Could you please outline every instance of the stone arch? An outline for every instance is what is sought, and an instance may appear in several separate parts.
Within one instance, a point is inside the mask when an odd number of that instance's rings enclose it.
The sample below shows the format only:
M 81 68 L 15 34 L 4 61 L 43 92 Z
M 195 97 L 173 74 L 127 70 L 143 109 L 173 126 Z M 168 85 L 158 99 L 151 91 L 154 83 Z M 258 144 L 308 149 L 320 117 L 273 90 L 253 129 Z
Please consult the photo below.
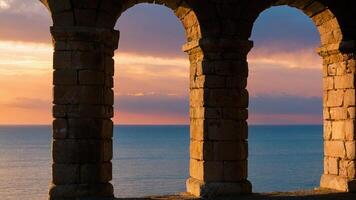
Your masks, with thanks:
M 117 20 L 120 20 L 121 15 L 128 11 L 132 8 L 138 5 L 143 4 L 147 4 L 151 5 L 158 6 L 163 9 L 169 9 L 178 20 L 182 26 L 185 32 L 185 39 L 186 44 L 183 44 L 181 51 L 186 51 L 188 56 L 190 63 L 190 68 L 194 68 L 203 56 L 203 51 L 191 51 L 190 44 L 198 45 L 200 40 L 202 37 L 200 22 L 198 18 L 197 13 L 186 1 L 182 0 L 143 0 L 139 1 L 135 0 L 124 0 L 122 4 L 122 8 L 118 14 Z M 125 30 L 118 26 L 119 32 L 124 32 Z M 185 49 L 187 45 L 189 49 Z M 120 109 L 120 101 L 118 105 Z M 191 80 L 194 78 L 192 77 L 189 79 Z M 117 53 L 120 55 L 120 52 Z
M 110 182 L 112 178 L 112 169 L 113 97 L 114 53 L 119 41 L 119 31 L 113 29 L 118 18 L 124 10 L 138 3 L 154 3 L 163 4 L 176 11 L 187 31 L 187 43 L 182 47 L 189 55 L 190 69 L 190 176 L 187 182 L 187 191 L 197 196 L 209 197 L 247 193 L 251 193 L 251 185 L 247 178 L 247 167 L 248 147 L 247 143 L 248 93 L 246 89 L 248 73 L 247 55 L 253 45 L 249 38 L 254 22 L 260 12 L 274 5 L 291 5 L 303 10 L 320 24 L 320 30 L 323 34 L 323 45 L 319 51 L 324 60 L 324 96 L 325 154 L 327 166 L 322 179 L 322 186 L 347 191 L 355 191 L 355 135 L 354 131 L 355 111 L 355 63 L 354 22 L 353 2 L 305 0 L 245 0 L 237 1 L 141 0 L 41 0 L 51 11 L 53 22 L 51 30 L 55 50 L 53 60 L 53 99 L 53 132 L 52 153 L 53 157 L 52 174 L 52 185 L 49 192 L 51 200 L 68 200 L 91 197 L 104 197 L 113 198 L 113 188 Z M 328 167 L 337 163 L 337 173 Z M 334 29 L 337 24 L 340 29 Z M 339 36 L 340 31 L 344 37 Z
M 199 47 L 202 35 L 200 19 L 205 6 L 198 4 L 192 4 L 185 1 L 140 1 L 96 0 L 92 1 L 82 0 L 73 1 L 69 0 L 54 0 L 46 2 L 51 11 L 54 24 L 51 28 L 55 50 L 54 55 L 53 94 L 54 98 L 53 115 L 55 119 L 53 123 L 53 134 L 52 153 L 53 157 L 52 174 L 52 185 L 49 192 L 51 200 L 96 197 L 113 198 L 113 187 L 110 182 L 112 178 L 112 151 L 113 123 L 111 119 L 113 115 L 113 100 L 114 96 L 113 87 L 114 63 L 113 56 L 118 44 L 120 32 L 113 29 L 118 18 L 125 10 L 139 3 L 153 3 L 162 4 L 173 10 L 182 23 L 186 31 L 187 43 L 183 48 L 189 55 L 192 71 L 197 71 L 198 66 L 202 66 L 203 52 Z M 198 86 L 195 81 L 191 85 L 196 89 L 202 90 L 203 85 Z M 204 102 L 202 95 L 193 101 Z M 191 102 L 191 109 L 200 106 Z M 198 124 L 194 130 L 203 131 Z M 190 81 L 195 80 L 196 76 L 191 76 Z M 214 17 L 208 16 L 203 21 Z M 205 33 L 209 32 L 207 27 Z
M 260 7 L 254 16 L 253 21 L 255 21 L 260 13 L 272 6 L 286 5 L 300 10 L 310 17 L 319 31 L 321 44 L 317 51 L 323 60 L 323 124 L 324 128 L 323 132 L 324 148 L 324 171 L 321 177 L 320 187 L 325 188 L 348 192 L 356 190 L 355 183 L 356 177 L 354 172 L 356 168 L 355 161 L 355 147 L 354 127 L 355 85 L 354 81 L 355 75 L 354 71 L 355 65 L 355 59 L 353 53 L 353 42 L 345 40 L 343 27 L 341 26 L 340 17 L 334 14 L 333 10 L 326 5 L 318 1 L 303 0 L 299 1 L 291 0 L 277 0 Z M 253 26 L 251 23 L 251 27 L 250 34 Z
M 299 1 L 292 1 L 280 0 L 273 4 L 273 6 L 283 5 L 287 5 L 298 9 L 305 13 L 309 17 L 310 17 L 319 31 L 320 34 L 321 46 L 333 44 L 341 42 L 343 38 L 343 34 L 337 17 L 333 13 L 326 5 L 317 1 L 305 1 L 307 0 Z
M 344 38 L 343 36 L 344 34 L 342 28 L 339 23 L 339 19 L 327 5 L 315 0 L 314 1 L 304 0 L 299 1 L 289 0 L 276 0 L 267 5 L 260 8 L 257 13 L 253 19 L 253 23 L 255 21 L 260 13 L 272 6 L 277 6 L 284 5 L 292 7 L 297 9 L 301 11 L 313 21 L 319 32 L 320 36 L 321 47 L 319 50 L 322 52 L 331 48 L 337 48 L 341 45 Z
M 173 11 L 176 17 L 180 20 L 182 25 L 183 25 L 186 35 L 187 42 L 199 40 L 202 36 L 201 32 L 200 23 L 198 18 L 195 12 L 191 7 L 186 1 L 176 0 L 156 0 L 158 1 L 146 0 L 139 1 L 131 0 L 125 0 L 122 5 L 122 9 L 119 15 L 123 13 L 128 9 L 138 4 L 143 3 L 150 3 L 158 5 L 161 5 L 166 7 Z

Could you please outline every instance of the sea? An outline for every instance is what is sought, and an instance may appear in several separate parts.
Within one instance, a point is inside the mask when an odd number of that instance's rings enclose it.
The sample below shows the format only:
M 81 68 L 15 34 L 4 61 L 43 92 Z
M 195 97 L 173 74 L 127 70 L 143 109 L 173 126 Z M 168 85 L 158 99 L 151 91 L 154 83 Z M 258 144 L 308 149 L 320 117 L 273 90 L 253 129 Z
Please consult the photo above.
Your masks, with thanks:
M 116 197 L 132 197 L 178 193 L 185 191 L 185 182 L 189 174 L 189 126 L 181 125 L 160 126 L 132 125 L 119 125 L 114 128 L 113 183 Z M 322 125 L 251 125 L 249 129 L 249 158 L 248 179 L 253 183 L 253 192 L 284 191 L 289 191 L 314 188 L 318 186 L 322 169 L 323 158 Z M 1 200 L 17 200 L 21 199 L 32 200 L 48 199 L 48 188 L 51 177 L 51 126 L 0 126 L 0 194 Z

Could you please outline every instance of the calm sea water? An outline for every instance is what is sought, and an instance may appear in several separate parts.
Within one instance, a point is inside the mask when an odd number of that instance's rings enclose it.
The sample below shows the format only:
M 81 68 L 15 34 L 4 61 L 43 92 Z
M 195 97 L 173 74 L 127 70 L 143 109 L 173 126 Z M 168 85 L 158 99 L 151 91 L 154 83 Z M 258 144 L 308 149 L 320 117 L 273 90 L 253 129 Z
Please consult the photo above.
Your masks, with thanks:
M 113 183 L 117 197 L 127 197 L 174 193 L 185 190 L 185 181 L 188 176 L 189 140 L 189 126 L 117 126 L 115 129 L 113 171 Z M 322 126 L 251 126 L 249 136 L 249 179 L 253 184 L 254 192 L 296 190 L 317 187 L 322 170 Z M 51 156 L 50 152 L 51 128 L 47 126 L 0 126 L 0 195 L 2 200 L 16 200 L 20 199 L 35 200 L 46 199 L 50 176 Z

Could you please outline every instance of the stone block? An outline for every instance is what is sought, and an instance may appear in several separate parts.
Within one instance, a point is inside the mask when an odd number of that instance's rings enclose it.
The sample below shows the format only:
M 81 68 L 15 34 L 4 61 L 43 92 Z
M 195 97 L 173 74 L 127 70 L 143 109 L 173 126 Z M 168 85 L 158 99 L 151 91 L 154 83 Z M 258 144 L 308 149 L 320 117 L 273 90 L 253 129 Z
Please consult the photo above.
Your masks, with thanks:
M 64 69 L 62 70 L 55 70 L 53 73 L 53 84 L 56 85 L 76 85 L 78 81 L 77 78 L 77 71 L 75 70 L 70 70 Z
M 199 76 L 195 74 L 191 74 L 190 79 L 190 88 L 194 89 L 199 88 L 224 88 L 226 84 L 226 79 L 224 76 L 206 75 L 201 75 Z
M 112 180 L 112 163 L 110 162 L 105 162 L 105 163 L 85 164 L 80 165 L 80 182 L 83 183 L 89 184 L 92 183 L 104 183 L 108 182 Z
M 324 77 L 323 80 L 323 90 L 325 91 L 329 90 L 333 90 L 334 88 L 334 77 L 332 76 L 327 76 L 329 77 Z
M 204 121 L 208 136 L 208 140 L 217 140 L 221 141 L 226 140 L 243 140 L 247 139 L 248 130 L 248 126 L 246 121 L 225 120 L 219 119 L 215 120 L 211 119 L 212 120 L 206 120 Z
M 315 26 L 320 26 L 324 23 L 328 21 L 333 19 L 334 16 L 329 12 L 331 11 L 327 9 L 323 11 L 316 15 L 312 16 L 312 18 L 314 22 L 317 25 Z
M 68 124 L 66 119 L 64 119 L 58 118 L 60 119 L 55 119 L 53 122 L 53 138 L 56 139 L 65 139 L 67 137 L 68 133 Z
M 326 160 L 327 158 L 328 174 L 337 175 L 339 174 L 339 160 L 340 160 L 339 158 L 331 157 L 327 157 Z
M 191 177 L 191 178 L 188 179 L 186 183 L 187 187 L 187 191 L 193 195 L 201 197 L 205 199 L 215 199 L 220 196 L 232 196 L 244 194 L 250 194 L 252 191 L 252 187 L 250 182 L 246 180 L 238 182 L 205 182 Z
M 328 77 L 328 65 L 323 65 L 322 71 L 323 75 L 323 78 Z
M 203 119 L 205 115 L 205 112 L 206 108 L 202 107 L 192 107 L 189 109 L 190 119 Z
M 94 26 L 96 22 L 97 12 L 96 10 L 92 9 L 74 9 L 76 24 L 79 26 Z
M 100 27 L 111 28 L 115 26 L 116 20 L 117 19 L 114 14 L 112 14 L 109 12 L 103 11 L 99 11 L 97 15 L 97 19 L 96 24 L 100 26 Z
M 355 107 L 349 107 L 347 110 L 348 114 L 348 118 L 351 119 L 355 119 Z
M 105 76 L 103 72 L 99 71 L 86 70 L 83 70 L 79 71 L 79 84 L 84 85 L 104 85 L 105 83 Z
M 227 76 L 226 83 L 227 88 L 242 89 L 246 88 L 247 86 L 247 77 L 241 76 Z
M 94 105 L 99 104 L 103 104 L 104 102 L 104 88 L 101 86 L 55 86 L 53 91 L 54 99 L 54 103 L 57 104 L 90 104 Z
M 92 41 L 92 39 L 86 39 L 88 40 L 78 41 L 77 40 L 71 41 L 66 43 L 66 50 L 69 51 L 76 51 L 74 52 L 82 51 L 91 51 L 89 52 L 98 51 L 104 51 L 105 49 L 105 47 L 103 43 L 100 43 Z M 72 57 L 73 60 L 75 55 L 73 52 Z
M 99 118 L 103 119 L 112 118 L 113 116 L 113 108 L 112 106 L 96 105 L 86 105 L 82 104 L 80 105 L 70 105 L 66 106 L 66 116 L 70 118 Z
M 105 183 L 101 184 L 95 183 L 97 184 L 74 184 L 58 185 L 54 185 L 51 187 L 49 192 L 50 196 L 50 200 L 64 200 L 70 199 L 70 200 L 74 199 L 95 198 L 113 198 L 113 186 L 109 183 Z
M 223 162 L 209 161 L 204 161 L 203 163 L 204 167 L 203 172 L 204 170 L 203 180 L 209 182 L 213 181 L 216 182 L 222 181 L 224 180 L 223 169 Z
M 339 107 L 343 105 L 343 103 L 344 95 L 345 95 L 343 90 L 331 90 L 327 92 L 327 99 L 326 106 L 331 107 Z
M 205 141 L 190 140 L 190 156 L 192 159 L 208 161 L 211 160 L 213 160 L 214 156 L 213 152 L 214 152 L 213 146 L 213 142 Z
M 347 192 L 348 191 L 349 191 L 348 185 L 348 181 L 347 178 L 342 177 L 334 175 L 329 175 L 323 174 L 321 178 L 320 185 L 321 188 L 330 189 Z
M 58 26 L 73 26 L 74 24 L 74 20 L 72 11 L 63 11 L 65 12 L 56 13 L 52 15 L 53 23 L 57 25 Z
M 82 51 L 84 52 L 78 51 L 76 51 L 72 53 L 72 66 L 77 69 L 84 69 L 95 70 L 104 71 L 105 67 L 104 57 L 103 53 L 98 52 L 94 51 Z
M 52 165 L 52 179 L 54 184 L 59 185 L 72 184 L 79 183 L 80 181 L 80 169 L 78 164 L 56 164 L 56 163 Z
M 189 167 L 190 176 L 195 178 L 196 179 L 200 180 L 204 180 L 204 161 L 193 159 L 191 157 Z
M 332 124 L 332 139 L 335 140 L 344 140 L 346 136 L 346 132 L 345 127 L 346 129 L 345 122 L 346 121 L 333 121 Z
M 55 51 L 53 55 L 53 68 L 56 69 L 67 69 L 71 67 L 71 52 L 65 51 Z
M 115 97 L 113 89 L 105 89 L 104 92 L 104 104 L 109 106 L 113 106 L 114 104 L 114 99 Z
M 114 80 L 112 76 L 110 75 L 106 75 L 105 78 L 105 86 L 108 88 L 113 88 L 114 84 Z
M 190 106 L 193 107 L 203 107 L 204 105 L 205 93 L 208 92 L 203 89 L 191 89 L 190 92 Z
M 86 9 L 97 9 L 99 4 L 100 4 L 100 0 L 92 0 L 88 2 L 89 1 L 83 0 L 74 0 L 76 1 L 72 1 L 73 7 L 77 8 Z
M 326 107 L 324 107 L 323 110 L 323 119 L 325 120 L 329 120 L 331 119 L 330 112 L 330 108 Z M 327 97 L 326 95 L 328 94 L 324 93 L 323 99 L 325 103 L 324 104 L 327 102 Z
M 54 140 L 52 147 L 52 153 L 54 162 L 58 164 L 73 164 L 77 163 L 78 164 L 83 163 L 104 162 L 112 160 L 112 140 L 79 140 L 67 139 L 65 140 Z
M 336 74 L 338 76 L 350 75 L 351 73 L 352 72 L 348 70 L 347 63 L 348 62 L 344 61 L 339 63 L 338 62 L 338 66 Z
M 330 121 L 324 120 L 323 129 L 324 129 L 323 132 L 323 136 L 324 140 L 331 140 L 332 136 L 332 121 Z
M 111 1 L 101 1 L 100 6 L 100 10 L 110 14 L 113 15 L 117 16 L 118 13 L 120 13 L 120 11 L 126 10 L 127 7 L 123 7 L 122 3 L 120 2 L 109 0 Z M 126 1 L 125 5 L 127 5 L 130 1 Z M 133 2 L 131 1 L 131 5 Z M 130 7 L 134 5 L 129 6 Z M 135 1 L 134 3 L 136 3 Z
M 179 16 L 179 17 L 181 20 L 181 22 L 186 29 L 194 27 L 199 23 L 196 15 L 194 12 L 189 12 L 184 16 Z M 178 10 L 182 10 L 185 9 L 183 10 L 189 9 L 188 7 L 184 8 L 179 8 L 183 6 L 178 6 L 180 7 L 176 7 L 177 12 Z M 178 12 L 177 13 L 178 15 Z
M 214 107 L 191 107 L 190 110 L 190 117 L 194 119 L 218 119 L 237 120 L 242 121 L 247 120 L 248 116 L 248 110 L 243 108 L 229 107 L 220 108 Z
M 68 137 L 72 139 L 111 139 L 113 135 L 113 123 L 111 120 L 103 119 L 88 118 L 84 119 L 78 118 L 69 118 L 68 121 L 69 130 L 68 133 Z
M 217 161 L 234 161 L 243 160 L 247 159 L 248 151 L 247 142 L 241 141 L 214 141 L 214 160 Z
M 345 122 L 345 128 L 346 140 L 348 141 L 352 141 L 356 139 L 355 134 L 355 120 L 348 120 L 346 121 Z
M 208 108 L 204 108 L 204 115 L 203 115 L 205 119 L 217 119 L 222 118 L 222 109 L 220 108 L 212 108 L 206 107 Z
M 183 20 L 183 19 L 191 10 L 189 5 L 187 5 L 187 3 L 183 1 L 180 5 L 181 6 L 179 6 L 174 10 L 175 14 L 179 19 Z
M 52 109 L 52 111 L 53 117 L 58 118 L 62 118 L 66 117 L 67 113 L 67 107 L 64 105 L 54 105 Z
M 355 97 L 356 99 L 355 93 L 355 89 L 348 89 L 345 91 L 344 98 L 344 106 L 350 107 L 351 106 L 355 106 Z M 338 97 L 341 98 L 341 96 Z
M 356 162 L 353 160 L 341 160 L 340 163 L 340 175 L 344 177 L 346 177 L 350 179 L 355 179 L 356 177 L 356 172 L 355 174 L 356 168 Z
M 247 90 L 245 89 L 240 90 L 238 89 L 210 89 L 209 92 L 205 98 L 205 104 L 209 107 L 231 107 L 246 108 L 248 107 L 249 95 Z
M 71 5 L 71 1 L 69 0 L 56 1 L 52 0 L 53 1 L 48 1 L 49 3 L 49 7 L 50 5 L 51 12 L 55 13 L 59 13 L 61 12 L 70 10 L 72 8 Z
M 205 132 L 204 123 L 204 119 L 190 119 L 190 138 L 194 140 L 203 140 L 207 139 L 207 133 Z
M 345 148 L 344 143 L 343 141 L 324 141 L 324 154 L 325 156 L 334 157 L 345 158 L 346 156 L 346 152 Z
M 331 76 L 336 76 L 337 75 L 337 71 L 338 67 L 336 63 L 331 63 L 333 64 L 327 65 L 328 71 L 328 75 Z
M 344 120 L 348 118 L 348 113 L 347 108 L 343 107 L 337 107 L 333 108 L 330 108 L 330 113 L 331 119 L 336 120 Z
M 356 160 L 356 145 L 355 141 L 347 141 L 346 143 L 345 141 L 346 155 L 348 160 Z
M 224 180 L 227 182 L 235 182 L 242 181 L 247 179 L 248 171 L 247 160 L 242 160 L 240 161 L 224 161 Z
M 232 107 L 224 107 L 223 110 L 223 118 L 226 119 L 240 120 L 243 121 L 248 119 L 248 111 L 247 109 Z
M 223 173 L 223 162 L 211 161 L 205 161 L 193 159 L 190 159 L 190 173 L 191 177 L 193 177 L 199 180 L 211 182 L 209 181 L 222 181 L 224 180 Z
M 356 75 L 353 74 L 346 74 L 348 75 L 339 76 L 335 76 L 335 88 L 338 89 L 355 88 L 355 83 L 354 85 L 355 80 L 354 76 Z
M 114 59 L 110 56 L 105 56 L 105 71 L 106 75 L 108 75 L 113 76 L 114 74 L 115 68 L 115 64 Z

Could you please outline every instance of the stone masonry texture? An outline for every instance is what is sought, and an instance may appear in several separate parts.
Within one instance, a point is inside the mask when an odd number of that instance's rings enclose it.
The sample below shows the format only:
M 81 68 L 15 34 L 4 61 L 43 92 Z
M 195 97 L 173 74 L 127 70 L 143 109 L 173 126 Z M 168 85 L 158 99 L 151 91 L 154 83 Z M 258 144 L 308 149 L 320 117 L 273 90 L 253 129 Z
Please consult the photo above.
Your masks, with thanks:
M 310 17 L 320 32 L 321 46 L 317 51 L 323 59 L 324 127 L 324 171 L 321 177 L 321 187 L 349 192 L 356 192 L 355 94 L 355 77 L 356 1 L 346 0 L 41 0 L 51 13 L 53 21 L 51 29 L 54 49 L 53 62 L 53 118 L 53 134 L 52 153 L 53 157 L 52 174 L 52 184 L 49 191 L 49 200 L 73 200 L 93 198 L 113 199 L 112 168 L 113 102 L 114 52 L 119 43 L 119 31 L 114 29 L 114 25 L 122 13 L 139 3 L 149 3 L 162 5 L 170 8 L 181 22 L 185 30 L 186 40 L 183 50 L 190 56 L 190 176 L 187 181 L 187 192 L 199 197 L 210 197 L 251 193 L 252 186 L 248 179 L 248 127 L 247 123 L 249 94 L 246 88 L 248 75 L 247 55 L 254 44 L 249 39 L 253 25 L 260 13 L 272 6 L 285 5 L 297 8 Z

